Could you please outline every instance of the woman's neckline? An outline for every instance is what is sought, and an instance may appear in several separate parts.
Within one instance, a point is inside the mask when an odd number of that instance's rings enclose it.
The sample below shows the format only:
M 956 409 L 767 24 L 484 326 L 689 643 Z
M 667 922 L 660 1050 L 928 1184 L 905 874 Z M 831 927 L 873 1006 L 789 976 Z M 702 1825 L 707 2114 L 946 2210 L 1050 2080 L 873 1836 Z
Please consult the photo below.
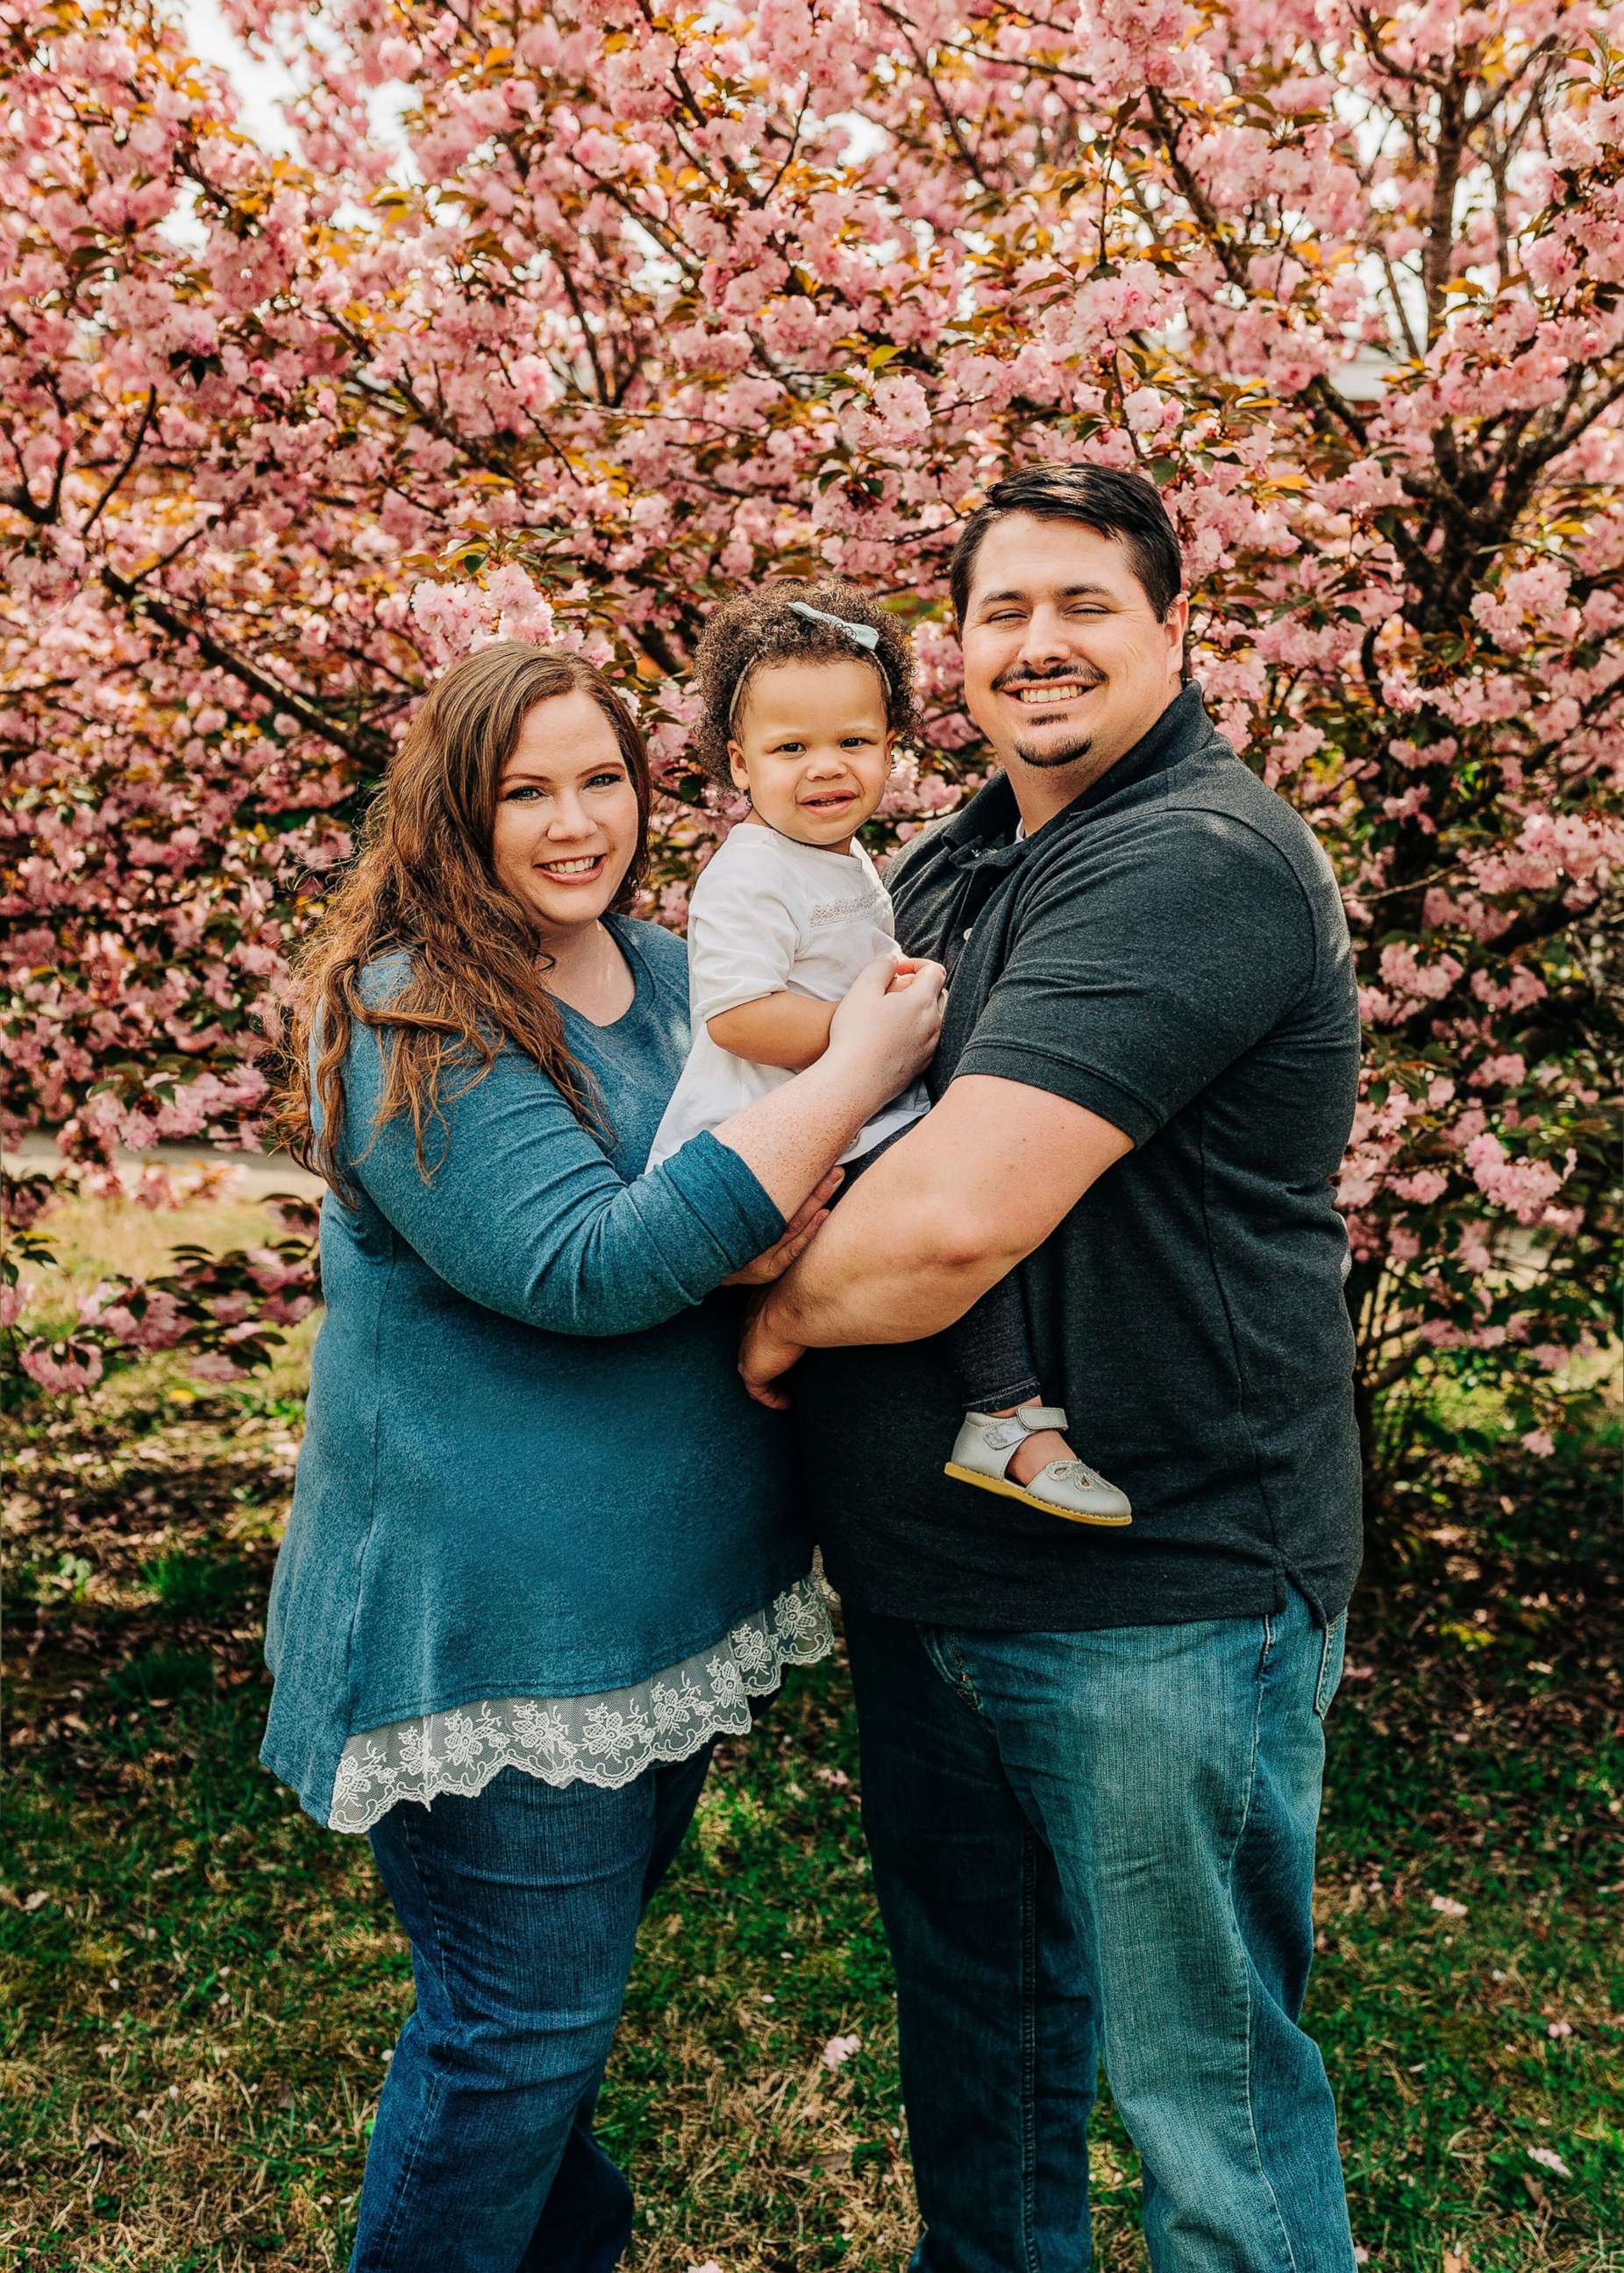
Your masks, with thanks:
M 614 1018 L 601 1022 L 594 1019 L 561 996 L 553 996 L 560 1009 L 595 1033 L 611 1032 L 635 1011 L 642 987 L 644 966 L 629 932 L 623 930 L 620 919 L 610 911 L 599 919 L 616 946 L 632 977 L 632 994 L 625 1009 Z

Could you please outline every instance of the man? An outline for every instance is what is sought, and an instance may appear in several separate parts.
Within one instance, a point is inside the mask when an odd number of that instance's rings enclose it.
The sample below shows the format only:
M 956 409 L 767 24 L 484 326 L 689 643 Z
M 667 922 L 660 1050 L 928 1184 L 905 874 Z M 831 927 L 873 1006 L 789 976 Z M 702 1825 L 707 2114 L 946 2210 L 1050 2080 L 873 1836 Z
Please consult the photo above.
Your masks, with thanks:
M 1235 758 L 1182 674 L 1187 611 L 1177 543 L 1153 485 L 1131 474 L 1080 467 L 1014 475 L 966 524 L 952 566 L 969 710 L 1005 770 L 901 856 L 890 876 L 903 949 L 947 963 L 951 987 L 930 1114 L 868 1171 L 755 1317 L 740 1363 L 760 1392 L 811 1349 L 794 1389 L 829 1573 L 842 1598 L 861 1725 L 864 1822 L 898 1977 L 902 2078 L 924 2227 L 916 2273 L 1079 2273 L 1089 2260 L 1086 2129 L 1100 2058 L 1145 2168 L 1145 2232 L 1157 2273 L 1348 2273 L 1353 2262 L 1330 2092 L 1317 2049 L 1297 2024 L 1312 1953 L 1311 1898 L 1326 1709 L 1340 1674 L 1345 1608 L 1358 1564 L 1358 1473 L 1342 1229 L 1330 1188 L 1353 1114 L 1358 1034 L 1349 938 L 1332 872 L 1306 824 Z M 1131 1496 L 1130 1529 L 1087 1529 L 942 1474 L 960 1418 L 935 1335 L 1010 1269 L 1019 1269 L 1044 1394 L 1068 1414 L 1070 1441 Z

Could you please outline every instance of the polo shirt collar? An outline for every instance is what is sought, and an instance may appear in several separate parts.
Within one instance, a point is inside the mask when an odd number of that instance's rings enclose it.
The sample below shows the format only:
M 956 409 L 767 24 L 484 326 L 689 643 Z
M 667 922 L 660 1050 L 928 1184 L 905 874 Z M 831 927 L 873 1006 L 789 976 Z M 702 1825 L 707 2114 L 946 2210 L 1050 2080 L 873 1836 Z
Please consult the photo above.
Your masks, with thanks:
M 1046 830 L 1081 817 L 1133 785 L 1168 769 L 1210 739 L 1212 731 L 1199 685 L 1187 683 L 1142 737 L 1115 764 L 1045 825 Z M 954 860 L 1002 865 L 1022 853 L 1030 839 L 1014 839 L 1021 815 L 1008 776 L 1000 770 L 946 826 L 943 833 Z

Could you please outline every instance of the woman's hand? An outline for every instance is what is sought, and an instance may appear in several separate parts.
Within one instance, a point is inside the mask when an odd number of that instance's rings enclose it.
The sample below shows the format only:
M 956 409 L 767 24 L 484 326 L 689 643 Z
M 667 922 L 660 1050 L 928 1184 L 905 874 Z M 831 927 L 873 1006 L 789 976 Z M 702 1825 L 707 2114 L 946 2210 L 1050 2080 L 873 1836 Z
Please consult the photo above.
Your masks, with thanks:
M 853 1071 L 872 1083 L 874 1109 L 888 1101 L 923 1072 L 935 1053 L 941 1023 L 946 971 L 939 964 L 918 959 L 881 956 L 860 972 L 833 1016 L 827 1057 L 838 1057 Z
M 828 1216 L 830 1201 L 843 1178 L 843 1171 L 837 1166 L 824 1177 L 788 1223 L 778 1242 L 721 1283 L 734 1286 L 760 1287 L 768 1285 L 782 1275 L 802 1253 Z

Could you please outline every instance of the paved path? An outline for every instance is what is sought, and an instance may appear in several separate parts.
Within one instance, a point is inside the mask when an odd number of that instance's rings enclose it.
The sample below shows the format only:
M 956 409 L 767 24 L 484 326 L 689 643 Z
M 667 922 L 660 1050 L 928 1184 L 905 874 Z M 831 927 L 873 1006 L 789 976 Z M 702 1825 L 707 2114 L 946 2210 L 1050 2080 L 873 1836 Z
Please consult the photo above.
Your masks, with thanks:
M 326 1189 L 323 1180 L 298 1167 L 287 1154 L 256 1154 L 209 1146 L 165 1143 L 138 1155 L 121 1151 L 116 1156 L 119 1167 L 138 1170 L 144 1165 L 160 1166 L 174 1173 L 206 1166 L 229 1167 L 236 1172 L 234 1197 L 256 1199 L 278 1191 L 311 1197 L 318 1197 Z M 60 1156 L 49 1136 L 30 1131 L 4 1159 L 8 1171 L 36 1172 L 60 1166 Z

